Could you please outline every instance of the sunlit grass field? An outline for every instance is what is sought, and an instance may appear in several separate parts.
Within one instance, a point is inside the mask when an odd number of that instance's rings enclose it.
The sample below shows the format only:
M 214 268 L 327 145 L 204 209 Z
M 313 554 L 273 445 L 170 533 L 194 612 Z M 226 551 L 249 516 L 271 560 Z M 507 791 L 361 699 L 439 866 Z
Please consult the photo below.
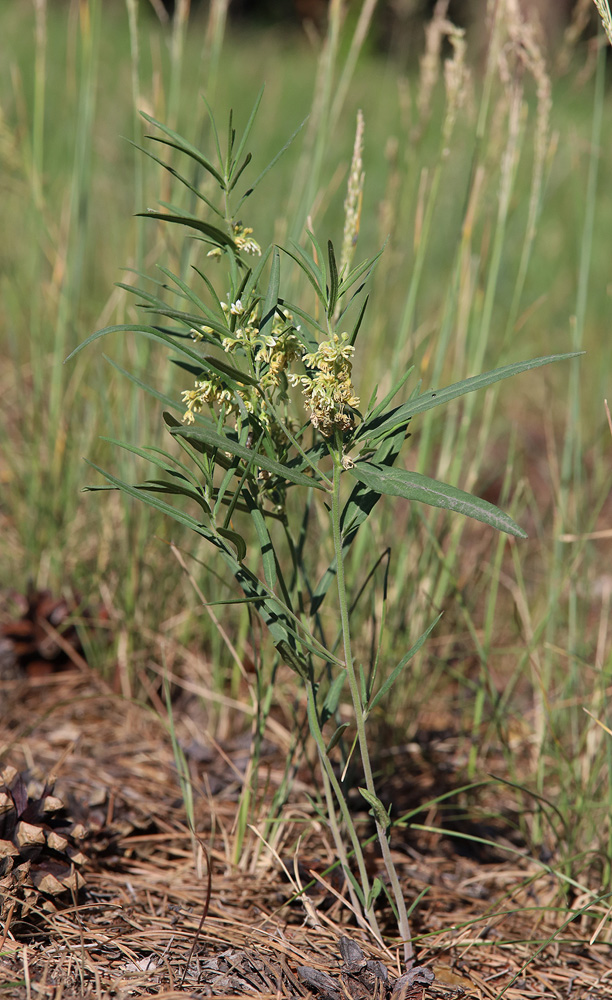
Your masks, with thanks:
M 441 609 L 445 615 L 424 652 L 377 722 L 403 739 L 420 731 L 452 728 L 464 735 L 466 768 L 471 777 L 488 769 L 488 753 L 502 746 L 510 775 L 529 790 L 555 798 L 564 822 L 563 863 L 580 854 L 577 870 L 589 867 L 588 851 L 604 850 L 603 881 L 610 877 L 609 738 L 582 709 L 605 721 L 612 653 L 609 633 L 612 441 L 603 402 L 611 392 L 609 241 L 612 101 L 603 59 L 579 43 L 560 73 L 556 54 L 514 50 L 502 18 L 485 57 L 460 59 L 447 38 L 428 66 L 399 68 L 366 39 L 360 52 L 354 19 L 337 42 L 246 28 L 222 30 L 222 2 L 189 23 L 161 26 L 143 3 L 137 27 L 127 16 L 137 6 L 84 1 L 80 4 L 0 4 L 0 229 L 2 438 L 0 442 L 0 582 L 3 587 L 75 590 L 90 608 L 106 603 L 119 642 L 123 692 L 140 691 L 137 672 L 159 653 L 159 640 L 201 652 L 216 690 L 237 692 L 240 682 L 227 649 L 202 608 L 168 543 L 176 543 L 208 599 L 228 596 L 208 555 L 175 526 L 115 495 L 80 492 L 97 479 L 84 457 L 132 482 L 147 474 L 136 460 L 101 441 L 101 436 L 151 444 L 165 440 L 158 404 L 135 390 L 102 355 L 176 396 L 185 386 L 156 349 L 112 334 L 64 366 L 66 356 L 96 328 L 135 320 L 132 300 L 113 283 L 180 258 L 181 248 L 151 222 L 134 216 L 176 193 L 170 177 L 132 147 L 147 131 L 137 109 L 170 124 L 194 144 L 211 148 L 204 93 L 221 124 L 230 112 L 243 124 L 262 83 L 266 88 L 251 151 L 261 169 L 304 121 L 304 125 L 275 170 L 266 178 L 245 219 L 262 244 L 302 237 L 308 224 L 322 241 L 342 239 L 343 205 L 358 108 L 365 114 L 365 184 L 357 256 L 368 257 L 386 245 L 375 274 L 354 380 L 366 401 L 377 384 L 382 395 L 404 367 L 416 366 L 406 389 L 442 386 L 496 366 L 544 354 L 585 350 L 583 358 L 527 374 L 414 420 L 408 451 L 409 468 L 455 483 L 507 508 L 531 537 L 516 543 L 459 518 L 383 502 L 348 563 L 349 580 L 355 594 L 381 550 L 393 547 L 381 657 L 392 666 Z M 354 611 L 353 632 L 367 662 L 381 622 L 381 573 Z M 525 831 L 538 846 L 551 840 L 551 832 L 525 795 Z M 232 608 L 223 620 L 235 643 L 248 643 L 248 619 Z M 116 653 L 90 635 L 92 660 L 106 671 Z M 454 54 L 461 82 L 445 91 L 443 62 Z M 330 561 L 322 538 L 322 568 Z

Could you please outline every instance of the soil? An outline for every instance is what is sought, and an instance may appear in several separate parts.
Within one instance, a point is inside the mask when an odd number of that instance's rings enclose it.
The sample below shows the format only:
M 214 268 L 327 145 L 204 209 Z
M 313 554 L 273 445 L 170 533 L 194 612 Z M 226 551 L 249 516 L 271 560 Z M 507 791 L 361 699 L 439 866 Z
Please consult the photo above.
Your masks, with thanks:
M 479 800 L 457 794 L 452 814 L 422 805 L 433 797 L 464 784 L 459 740 L 449 731 L 428 734 L 380 758 L 384 796 L 396 805 L 395 816 L 412 808 L 412 820 L 393 832 L 392 848 L 409 903 L 415 905 L 412 921 L 416 965 L 407 971 L 393 933 L 393 918 L 387 906 L 379 914 L 386 938 L 383 946 L 357 926 L 345 901 L 342 877 L 326 870 L 335 862 L 330 839 L 314 805 L 313 775 L 307 766 L 298 772 L 276 823 L 269 827 L 266 845 L 259 838 L 282 780 L 288 748 L 277 725 L 264 747 L 256 798 L 241 848 L 237 851 L 240 794 L 249 773 L 249 734 L 219 742 L 194 727 L 195 705 L 176 704 L 176 732 L 186 756 L 194 798 L 196 837 L 190 834 L 168 725 L 161 705 L 140 704 L 116 694 L 77 654 L 79 667 L 36 677 L 23 674 L 0 680 L 0 763 L 14 767 L 29 781 L 45 782 L 64 803 L 66 820 L 78 834 L 85 884 L 80 891 L 50 898 L 43 893 L 24 916 L 18 891 L 9 899 L 0 933 L 0 989 L 2 997 L 17 998 L 240 997 L 409 1000 L 457 998 L 612 998 L 612 948 L 603 938 L 607 907 L 590 905 L 589 894 L 564 895 L 543 858 L 532 857 L 512 810 L 499 807 L 499 786 L 483 785 Z M 383 873 L 374 847 L 367 858 L 372 874 Z M 365 838 L 370 832 L 368 815 L 355 813 Z M 310 886 L 297 900 L 295 889 Z

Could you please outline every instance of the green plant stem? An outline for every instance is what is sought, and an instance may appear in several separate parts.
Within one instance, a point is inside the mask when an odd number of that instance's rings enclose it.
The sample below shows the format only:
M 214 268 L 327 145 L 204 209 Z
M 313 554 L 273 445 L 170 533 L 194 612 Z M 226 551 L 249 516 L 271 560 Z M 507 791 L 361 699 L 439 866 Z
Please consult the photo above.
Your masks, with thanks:
M 366 787 L 371 796 L 376 796 L 365 726 L 367 716 L 363 705 L 352 655 L 350 631 L 350 618 L 345 579 L 340 520 L 341 515 L 340 500 L 340 481 L 343 472 L 341 442 L 338 440 L 338 447 L 332 452 L 333 462 L 332 523 L 334 546 L 337 565 L 336 571 L 341 622 L 347 678 L 354 708 L 358 740 Z M 385 866 L 396 904 L 399 930 L 404 946 L 404 958 L 406 963 L 412 963 L 413 952 L 409 922 L 404 898 L 398 875 L 392 858 L 386 830 L 375 814 L 376 828 Z
M 359 872 L 365 903 L 370 891 L 370 886 L 362 846 L 356 832 L 348 806 L 328 755 L 319 720 L 316 704 L 316 689 L 313 681 L 306 684 L 308 720 L 310 731 L 315 741 L 321 766 L 331 831 L 345 875 L 349 870 L 345 846 L 337 820 L 334 799 L 330 792 L 330 786 L 334 794 L 351 841 Z M 381 944 L 382 939 L 373 906 L 365 910 L 365 920 L 362 915 L 362 907 L 349 878 L 347 877 L 348 890 L 358 919 L 362 919 Z

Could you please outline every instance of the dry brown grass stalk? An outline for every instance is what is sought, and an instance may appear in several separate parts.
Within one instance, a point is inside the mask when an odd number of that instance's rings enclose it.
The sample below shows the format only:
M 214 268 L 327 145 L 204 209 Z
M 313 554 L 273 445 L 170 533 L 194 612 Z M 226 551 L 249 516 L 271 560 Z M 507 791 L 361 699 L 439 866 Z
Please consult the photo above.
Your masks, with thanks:
M 284 836 L 261 871 L 238 870 L 230 863 L 231 846 L 219 832 L 231 828 L 235 807 L 235 772 L 222 760 L 238 761 L 231 747 L 201 763 L 190 757 L 194 787 L 202 789 L 204 777 L 219 774 L 216 792 L 196 797 L 198 835 L 211 857 L 210 896 L 205 872 L 196 874 L 190 833 L 185 824 L 170 740 L 163 722 L 144 706 L 126 703 L 93 677 L 76 672 L 60 675 L 49 683 L 13 682 L 4 684 L 0 742 L 14 766 L 52 772 L 74 808 L 79 801 L 90 825 L 86 891 L 77 899 L 28 929 L 9 922 L 1 934 L 0 988 L 9 1000 L 22 1000 L 24 993 L 46 1000 L 62 995 L 63 1000 L 135 995 L 184 996 L 184 990 L 206 991 L 217 997 L 297 998 L 312 995 L 296 971 L 304 965 L 337 978 L 340 974 L 339 936 L 344 933 L 360 942 L 368 957 L 384 962 L 392 979 L 403 972 L 394 950 L 377 950 L 351 926 L 342 884 L 324 870 L 333 854 L 315 817 L 288 804 Z M 552 944 L 521 974 L 539 940 L 555 933 L 565 917 L 554 909 L 557 888 L 548 873 L 509 843 L 501 830 L 486 860 L 455 849 L 460 843 L 433 831 L 441 824 L 432 806 L 424 825 L 414 827 L 395 857 L 410 898 L 428 886 L 414 922 L 419 961 L 437 976 L 427 997 L 456 1000 L 458 984 L 468 996 L 495 996 L 518 972 L 522 976 L 506 994 L 514 1000 L 564 995 L 612 997 L 605 975 L 607 949 L 606 903 L 594 904 L 587 917 L 577 911 L 593 900 L 587 891 L 574 899 L 577 921 L 564 929 L 565 946 Z M 430 765 L 417 749 L 399 748 L 394 758 L 394 797 L 400 810 L 407 791 L 424 799 L 440 790 Z M 447 765 L 460 768 L 460 740 L 436 744 Z M 308 889 L 309 907 L 289 903 L 293 891 L 307 885 L 312 873 L 316 884 Z M 208 908 L 199 938 L 197 929 L 206 903 Z M 283 769 L 269 771 L 272 785 Z

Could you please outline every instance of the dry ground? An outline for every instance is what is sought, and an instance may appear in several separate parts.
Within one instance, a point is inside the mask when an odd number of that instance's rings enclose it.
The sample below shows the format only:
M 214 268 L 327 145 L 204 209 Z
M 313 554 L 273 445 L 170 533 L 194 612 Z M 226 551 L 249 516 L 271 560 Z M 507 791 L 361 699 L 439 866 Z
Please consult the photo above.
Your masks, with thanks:
M 187 827 L 170 737 L 162 719 L 151 707 L 125 701 L 81 663 L 81 668 L 39 678 L 18 677 L 0 682 L 2 763 L 39 778 L 55 777 L 55 792 L 88 832 L 80 844 L 89 859 L 82 867 L 86 887 L 54 913 L 44 911 L 44 899 L 22 920 L 18 900 L 10 907 L 0 935 L 0 996 L 12 998 L 224 996 L 355 998 L 394 996 L 394 1000 L 472 997 L 540 998 L 612 998 L 612 948 L 600 938 L 605 909 L 566 922 L 572 911 L 560 905 L 557 881 L 520 847 L 506 853 L 511 843 L 503 829 L 485 831 L 499 841 L 500 850 L 465 851 L 463 841 L 413 829 L 397 831 L 392 842 L 409 901 L 425 891 L 413 918 L 417 964 L 434 973 L 395 983 L 404 971 L 393 943 L 382 949 L 354 925 L 342 897 L 342 884 L 327 876 L 330 892 L 319 882 L 308 894 L 308 903 L 291 900 L 293 889 L 280 864 L 285 863 L 291 878 L 307 881 L 312 870 L 321 874 L 334 859 L 324 828 L 307 802 L 308 769 L 298 775 L 271 853 L 249 831 L 240 864 L 231 863 L 238 794 L 248 757 L 242 740 L 221 746 L 205 735 L 194 741 L 178 718 L 178 730 L 187 751 L 194 789 L 200 846 L 194 847 Z M 388 781 L 398 795 L 408 788 L 406 800 L 431 797 L 441 774 L 450 786 L 454 773 L 452 736 L 431 739 L 427 754 L 412 745 L 397 750 Z M 260 816 L 280 779 L 285 749 L 269 744 L 262 770 Z M 361 945 L 365 959 L 381 962 L 389 973 L 387 982 L 346 962 L 340 949 L 342 935 Z M 416 818 L 424 825 L 436 826 L 435 809 Z M 204 847 L 210 858 L 211 881 L 209 898 Z M 556 932 L 555 940 L 538 953 L 541 943 Z M 586 901 L 576 897 L 571 903 L 576 912 Z

